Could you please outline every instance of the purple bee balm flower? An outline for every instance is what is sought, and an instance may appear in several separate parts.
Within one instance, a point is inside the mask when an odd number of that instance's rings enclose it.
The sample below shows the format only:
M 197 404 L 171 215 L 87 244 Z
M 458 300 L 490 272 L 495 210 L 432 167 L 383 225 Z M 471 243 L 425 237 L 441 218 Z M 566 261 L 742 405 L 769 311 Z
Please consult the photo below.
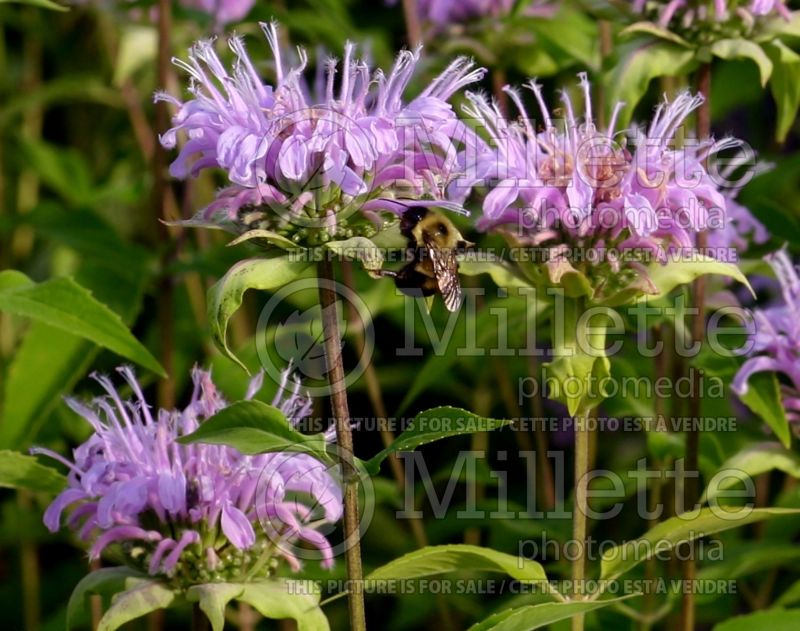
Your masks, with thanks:
M 108 378 L 95 376 L 107 393 L 87 405 L 71 399 L 68 405 L 91 424 L 94 431 L 88 440 L 74 450 L 73 462 L 47 449 L 35 448 L 32 452 L 50 456 L 69 467 L 68 487 L 47 508 L 43 522 L 53 533 L 59 529 L 64 510 L 73 507 L 66 524 L 90 544 L 90 558 L 98 558 L 109 545 L 118 544 L 127 562 L 154 575 L 162 575 L 182 584 L 222 580 L 240 580 L 271 571 L 282 555 L 294 569 L 300 564 L 288 545 L 300 539 L 317 548 L 325 568 L 333 563 L 332 547 L 316 528 L 340 520 L 342 513 L 342 489 L 323 463 L 305 454 L 280 452 L 247 457 L 229 446 L 200 444 L 179 444 L 178 439 L 195 431 L 204 420 L 228 406 L 211 379 L 210 373 L 195 368 L 193 373 L 194 389 L 190 403 L 184 410 L 152 413 L 130 368 L 120 368 L 135 397 L 124 402 Z M 284 412 L 290 424 L 295 424 L 310 413 L 312 403 L 300 390 L 299 381 L 289 388 L 287 370 L 273 404 Z M 252 381 L 247 397 L 252 397 L 260 387 L 262 374 Z
M 213 17 L 216 24 L 221 26 L 233 22 L 237 22 L 245 18 L 255 4 L 255 0 L 181 0 L 181 4 L 186 8 L 195 9 L 206 13 Z
M 753 374 L 766 371 L 778 373 L 784 376 L 787 382 L 782 385 L 782 397 L 787 416 L 794 423 L 800 422 L 800 282 L 797 269 L 786 252 L 782 250 L 765 257 L 773 269 L 781 286 L 784 303 L 767 308 L 754 311 L 755 332 L 752 339 L 753 345 L 751 355 L 740 368 L 732 383 L 732 390 L 740 395 L 746 394 L 748 387 L 748 381 Z
M 518 92 L 508 87 L 503 88 L 520 111 L 522 122 L 507 122 L 497 107 L 478 94 L 467 93 L 470 104 L 464 110 L 483 125 L 489 136 L 493 151 L 480 155 L 474 173 L 489 185 L 478 227 L 483 230 L 498 229 L 511 236 L 517 244 L 546 249 L 547 269 L 553 283 L 569 268 L 570 251 L 595 256 L 584 271 L 596 288 L 603 284 L 605 292 L 617 289 L 633 276 L 642 278 L 642 263 L 654 260 L 666 263 L 673 253 L 693 251 L 696 232 L 723 226 L 728 201 L 704 167 L 704 160 L 722 149 L 739 146 L 732 140 L 694 142 L 686 138 L 679 149 L 675 137 L 689 115 L 701 104 L 703 98 L 685 93 L 659 106 L 647 130 L 634 129 L 625 131 L 616 129 L 616 121 L 623 104 L 617 103 L 607 129 L 598 129 L 593 118 L 589 83 L 584 72 L 580 74 L 585 114 L 579 119 L 568 93 L 562 95 L 566 120 L 556 122 L 545 102 L 540 86 L 534 82 L 527 84 L 538 103 L 543 129 L 537 131 L 526 111 Z M 618 272 L 627 270 L 627 276 L 617 277 Z
M 752 26 L 757 18 L 772 16 L 779 16 L 787 20 L 791 18 L 791 13 L 783 0 L 715 0 L 712 7 L 702 3 L 695 3 L 688 0 L 633 0 L 633 10 L 638 13 L 643 13 L 654 16 L 653 19 L 663 28 L 668 28 L 674 25 L 684 29 L 691 29 L 701 23 L 730 21 L 736 19 L 746 26 Z
M 421 20 L 429 25 L 434 32 L 439 32 L 449 27 L 486 19 L 495 20 L 503 18 L 511 13 L 515 6 L 517 0 L 418 0 L 416 4 L 417 12 Z M 535 17 L 549 17 L 556 11 L 556 5 L 548 0 L 528 0 L 520 9 L 520 14 Z M 398 4 L 395 0 L 386 3 L 391 5 Z
M 173 176 L 184 179 L 208 168 L 225 170 L 230 184 L 200 216 L 199 221 L 243 232 L 257 226 L 314 246 L 329 239 L 365 234 L 370 237 L 382 224 L 379 211 L 397 212 L 397 199 L 440 201 L 448 199 L 458 176 L 462 173 L 467 148 L 478 142 L 456 116 L 448 99 L 465 86 L 480 79 L 484 73 L 465 58 L 457 58 L 415 98 L 407 102 L 402 99 L 419 60 L 420 49 L 401 51 L 390 73 L 374 71 L 356 56 L 355 45 L 347 43 L 341 64 L 332 59 L 319 66 L 314 91 L 308 88 L 303 75 L 308 62 L 305 51 L 298 49 L 299 64 L 287 67 L 275 24 L 261 24 L 275 61 L 275 83 L 267 84 L 258 75 L 240 37 L 228 41 L 237 61 L 231 71 L 224 66 L 210 41 L 199 42 L 191 49 L 188 62 L 175 62 L 190 74 L 192 98 L 183 102 L 161 93 L 155 98 L 168 100 L 178 108 L 172 128 L 160 138 L 165 148 L 177 147 L 179 132 L 187 137 L 170 169 Z M 460 201 L 467 196 L 468 189 L 459 192 Z

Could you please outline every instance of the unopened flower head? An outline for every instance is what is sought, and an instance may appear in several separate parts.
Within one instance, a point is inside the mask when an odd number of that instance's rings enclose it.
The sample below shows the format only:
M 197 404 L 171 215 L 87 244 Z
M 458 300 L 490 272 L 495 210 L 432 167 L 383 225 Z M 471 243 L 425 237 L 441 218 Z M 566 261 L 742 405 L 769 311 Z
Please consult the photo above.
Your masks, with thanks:
M 457 58 L 417 96 L 406 103 L 403 98 L 419 60 L 420 49 L 401 51 L 389 74 L 371 70 L 367 63 L 357 58 L 355 45 L 347 43 L 341 63 L 332 58 L 318 65 L 312 89 L 303 78 L 308 62 L 304 49 L 297 49 L 297 64 L 288 67 L 275 24 L 261 24 L 274 56 L 275 85 L 263 82 L 238 36 L 228 42 L 237 60 L 230 71 L 223 65 L 211 41 L 200 42 L 191 49 L 188 62 L 175 62 L 190 74 L 192 98 L 184 102 L 158 94 L 179 107 L 171 128 L 161 140 L 169 148 L 177 146 L 179 131 L 188 138 L 170 169 L 174 177 L 184 178 L 209 168 L 223 168 L 230 183 L 202 213 L 201 221 L 243 232 L 259 227 L 308 246 L 356 235 L 370 236 L 383 226 L 381 212 L 399 213 L 410 204 L 439 204 L 448 199 L 448 187 L 464 168 L 464 148 L 472 138 L 447 101 L 455 92 L 484 76 L 467 58 Z
M 584 265 L 583 272 L 596 288 L 603 284 L 604 291 L 612 291 L 641 276 L 644 261 L 667 261 L 671 252 L 693 251 L 697 232 L 723 228 L 728 201 L 703 165 L 708 157 L 726 148 L 735 148 L 740 143 L 730 139 L 697 141 L 679 133 L 687 118 L 702 102 L 702 98 L 685 92 L 670 102 L 661 102 L 648 129 L 617 130 L 617 120 L 623 104 L 617 103 L 606 130 L 597 128 L 593 114 L 590 87 L 585 73 L 580 74 L 584 116 L 579 117 L 570 95 L 562 93 L 564 121 L 557 121 L 547 105 L 540 86 L 532 81 L 527 86 L 538 104 L 542 128 L 537 131 L 535 122 L 529 118 L 520 94 L 509 86 L 504 89 L 521 114 L 520 121 L 508 122 L 496 106 L 480 95 L 468 93 L 468 114 L 479 120 L 490 137 L 492 151 L 482 155 L 475 171 L 476 178 L 486 183 L 490 190 L 485 198 L 479 230 L 499 229 L 512 234 L 518 244 L 547 250 L 548 270 L 552 281 L 567 271 L 571 256 L 577 249 L 601 254 L 601 264 Z
M 751 355 L 740 368 L 732 383 L 732 389 L 742 396 L 749 390 L 748 382 L 752 375 L 761 372 L 773 372 L 781 376 L 782 399 L 787 416 L 795 425 L 796 430 L 800 429 L 800 280 L 797 269 L 786 251 L 781 250 L 766 257 L 777 277 L 782 290 L 782 304 L 755 311 L 754 316 L 755 331 L 752 340 L 753 344 Z
M 45 525 L 53 532 L 58 531 L 65 508 L 72 507 L 65 524 L 90 545 L 89 558 L 96 559 L 110 545 L 127 564 L 182 585 L 215 581 L 237 581 L 261 578 L 273 572 L 282 557 L 296 570 L 300 563 L 289 547 L 299 539 L 318 549 L 323 566 L 332 566 L 332 548 L 318 527 L 338 521 L 343 513 L 341 487 L 323 463 L 303 453 L 272 453 L 247 457 L 229 446 L 179 443 L 178 439 L 195 431 L 203 421 L 228 406 L 205 370 L 193 370 L 194 392 L 186 409 L 152 413 L 130 368 L 119 369 L 135 396 L 124 402 L 108 377 L 95 376 L 107 393 L 87 405 L 71 399 L 68 405 L 93 426 L 89 439 L 74 450 L 73 462 L 41 447 L 32 450 L 57 459 L 69 468 L 68 487 L 51 503 L 44 516 Z M 311 403 L 296 383 L 290 387 L 287 373 L 273 404 L 284 412 L 289 423 L 295 424 L 311 411 Z M 261 385 L 261 374 L 252 381 L 246 397 L 253 397 Z

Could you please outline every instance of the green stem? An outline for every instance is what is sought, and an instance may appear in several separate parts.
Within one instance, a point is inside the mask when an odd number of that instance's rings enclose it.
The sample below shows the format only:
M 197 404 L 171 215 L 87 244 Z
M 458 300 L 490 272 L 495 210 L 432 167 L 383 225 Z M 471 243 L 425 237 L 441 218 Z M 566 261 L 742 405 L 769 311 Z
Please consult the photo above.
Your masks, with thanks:
M 573 598 L 580 601 L 585 597 L 583 593 L 586 573 L 586 545 L 588 522 L 587 518 L 588 506 L 588 477 L 590 457 L 590 429 L 591 411 L 580 412 L 574 417 L 575 431 L 574 505 L 573 514 L 573 539 L 579 547 L 578 553 L 572 563 Z M 572 617 L 572 631 L 584 631 L 584 615 L 580 614 Z
M 25 536 L 20 544 L 21 578 L 23 597 L 23 616 L 26 630 L 35 631 L 40 628 L 41 616 L 41 607 L 40 596 L 41 588 L 40 573 L 36 543 Z M 31 513 L 31 497 L 29 492 L 21 491 L 18 496 L 18 506 L 21 513 Z
M 174 341 L 174 294 L 173 281 L 164 271 L 170 264 L 174 255 L 174 249 L 170 239 L 170 234 L 163 220 L 170 219 L 168 210 L 171 194 L 167 169 L 168 160 L 166 151 L 156 137 L 154 141 L 153 168 L 153 222 L 157 243 L 162 247 L 161 264 L 162 273 L 158 285 L 158 299 L 157 304 L 160 338 L 160 348 L 159 359 L 168 377 L 158 382 L 158 402 L 160 407 L 173 408 L 175 403 L 175 384 L 173 376 Z M 158 89 L 168 90 L 170 63 L 171 5 L 169 0 L 159 0 L 157 4 L 158 10 L 158 42 L 156 66 Z M 162 101 L 155 104 L 155 118 L 154 129 L 155 133 L 163 133 L 169 126 L 169 116 L 166 103 Z
M 210 626 L 208 619 L 205 614 L 200 608 L 198 603 L 194 603 L 192 606 L 192 616 L 191 631 L 209 631 Z
M 325 350 L 332 411 L 334 417 L 339 454 L 344 480 L 344 530 L 346 546 L 345 552 L 349 587 L 348 600 L 351 631 L 366 631 L 366 623 L 363 587 L 363 570 L 361 561 L 357 475 L 354 459 L 350 416 L 346 392 L 344 370 L 341 352 L 339 325 L 337 314 L 337 296 L 331 285 L 335 281 L 332 263 L 326 252 L 318 266 L 319 284 L 319 297 L 322 314 L 322 322 L 325 333 Z
M 698 92 L 705 98 L 697 113 L 697 140 L 702 141 L 710 136 L 710 111 L 711 65 L 707 63 L 700 66 L 696 79 Z M 692 336 L 694 341 L 702 341 L 704 337 L 705 323 L 705 304 L 706 282 L 705 277 L 701 276 L 694 283 L 694 304 L 697 312 L 692 323 Z M 689 473 L 697 472 L 700 436 L 700 431 L 692 428 L 686 435 L 686 448 L 685 471 Z M 681 618 L 683 631 L 695 631 L 695 599 L 692 589 L 685 589 L 682 599 Z M 700 376 L 695 370 L 691 396 L 689 403 L 689 417 L 695 419 L 700 417 L 702 410 L 702 395 L 700 391 Z M 687 476 L 684 489 L 684 508 L 690 511 L 699 496 L 699 479 L 693 476 Z M 696 562 L 692 553 L 682 565 L 682 577 L 685 583 L 696 581 Z M 697 248 L 700 252 L 707 247 L 707 234 L 701 231 L 697 236 Z M 688 544 L 693 553 L 694 544 Z

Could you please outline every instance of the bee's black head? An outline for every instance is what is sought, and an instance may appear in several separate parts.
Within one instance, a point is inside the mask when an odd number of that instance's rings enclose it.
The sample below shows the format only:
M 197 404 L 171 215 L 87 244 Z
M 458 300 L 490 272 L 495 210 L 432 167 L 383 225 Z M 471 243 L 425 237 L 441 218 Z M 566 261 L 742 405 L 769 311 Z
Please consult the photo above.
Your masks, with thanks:
M 413 229 L 430 211 L 428 208 L 421 206 L 414 206 L 407 209 L 403 214 L 401 219 L 400 228 L 402 234 L 407 237 L 410 237 Z

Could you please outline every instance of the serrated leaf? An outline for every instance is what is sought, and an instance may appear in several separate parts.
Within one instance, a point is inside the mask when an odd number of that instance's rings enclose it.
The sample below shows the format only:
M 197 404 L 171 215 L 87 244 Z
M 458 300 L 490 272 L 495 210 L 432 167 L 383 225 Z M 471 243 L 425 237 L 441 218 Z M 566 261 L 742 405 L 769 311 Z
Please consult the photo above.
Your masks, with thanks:
M 324 434 L 303 435 L 291 427 L 282 411 L 272 406 L 257 400 L 237 402 L 223 409 L 203 422 L 194 433 L 179 438 L 179 442 L 184 444 L 199 443 L 222 444 L 231 446 L 246 454 L 252 455 L 270 452 L 299 452 L 308 453 L 322 459 L 328 459 L 325 448 L 326 444 Z
M 6 450 L 0 450 L 0 487 L 55 493 L 61 491 L 66 485 L 66 477 L 53 468 L 39 463 L 35 457 L 26 455 L 18 452 Z
M 606 607 L 635 596 L 635 594 L 612 599 L 582 602 L 559 602 L 525 606 L 503 610 L 470 627 L 467 631 L 531 631 L 572 617 L 579 614 L 583 614 Z
M 241 261 L 230 268 L 226 274 L 208 291 L 208 313 L 212 337 L 217 347 L 231 359 L 244 367 L 229 348 L 227 342 L 227 329 L 230 318 L 241 306 L 244 293 L 251 289 L 268 291 L 278 289 L 296 279 L 310 267 L 311 263 L 306 260 L 299 260 L 289 255 L 283 255 L 267 258 L 258 258 Z
M 748 59 L 754 62 L 758 66 L 762 87 L 766 85 L 773 71 L 773 66 L 772 62 L 761 46 L 749 40 L 739 38 L 737 39 L 725 39 L 716 41 L 711 45 L 710 50 L 713 55 L 726 60 L 735 59 Z
M 701 276 L 708 275 L 720 275 L 732 278 L 746 286 L 751 293 L 755 296 L 748 280 L 739 268 L 734 264 L 720 261 L 700 254 L 694 254 L 689 258 L 672 258 L 665 264 L 656 263 L 648 267 L 648 274 L 653 284 L 659 291 L 655 294 L 641 296 L 641 300 L 656 300 L 668 294 L 678 286 L 689 283 Z
M 782 402 L 779 383 L 776 374 L 772 372 L 759 372 L 750 376 L 747 383 L 747 390 L 744 394 L 738 395 L 740 399 L 751 411 L 759 416 L 773 431 L 784 447 L 790 447 L 792 435 L 785 409 Z
M 512 424 L 514 420 L 500 420 L 485 418 L 471 412 L 458 408 L 445 406 L 431 409 L 417 414 L 411 421 L 406 429 L 386 448 L 364 463 L 367 470 L 373 474 L 377 473 L 383 460 L 394 452 L 412 450 L 420 446 L 449 437 L 479 432 L 491 431 Z
M 307 581 L 279 579 L 244 584 L 244 589 L 238 600 L 250 605 L 265 617 L 273 619 L 292 619 L 296 621 L 298 631 L 328 631 L 330 628 L 326 617 L 319 606 L 319 595 L 312 582 Z
M 211 583 L 207 584 L 195 585 L 186 590 L 186 599 L 190 602 L 197 602 L 200 608 L 208 618 L 211 625 L 212 631 L 223 631 L 225 620 L 225 610 L 229 602 L 238 598 L 244 592 L 244 584 L 228 583 Z
M 732 618 L 713 627 L 713 631 L 759 631 L 768 629 L 770 631 L 796 631 L 800 626 L 800 610 L 771 609 L 767 611 L 762 611 Z
M 662 522 L 638 539 L 615 547 L 605 552 L 601 562 L 601 578 L 611 580 L 616 579 L 657 553 L 663 553 L 679 545 L 719 532 L 773 518 L 800 514 L 800 509 L 764 508 L 755 509 L 747 508 L 737 508 L 733 509 L 718 507 L 716 508 L 705 508 L 680 515 Z
M 32 284 L 0 290 L 0 310 L 29 318 L 91 341 L 145 367 L 162 376 L 166 376 L 164 370 L 148 350 L 133 336 L 117 314 L 94 298 L 91 293 L 70 278 L 63 277 L 49 280 L 39 284 Z M 0 277 L 6 276 L 9 272 L 0 272 Z
M 338 241 L 332 241 L 324 244 L 323 248 L 332 252 L 342 259 L 359 261 L 366 271 L 371 272 L 376 272 L 382 269 L 384 259 L 382 250 L 371 239 L 364 237 L 353 237 L 349 239 Z
M 176 593 L 159 581 L 143 581 L 132 587 L 116 594 L 112 599 L 111 605 L 102 617 L 98 624 L 97 631 L 115 631 L 126 623 L 158 610 L 167 608 L 176 600 Z
M 72 628 L 86 608 L 86 599 L 91 594 L 97 594 L 108 597 L 125 590 L 128 580 L 147 580 L 147 576 L 126 567 L 111 567 L 93 571 L 82 579 L 74 588 L 68 602 L 67 608 L 66 625 L 68 630 Z
M 428 546 L 404 555 L 374 570 L 367 576 L 368 580 L 382 580 L 413 579 L 459 571 L 481 571 L 502 573 L 520 581 L 534 582 L 547 581 L 546 573 L 542 565 L 528 559 L 511 555 L 487 548 L 465 544 L 454 544 L 450 545 Z

